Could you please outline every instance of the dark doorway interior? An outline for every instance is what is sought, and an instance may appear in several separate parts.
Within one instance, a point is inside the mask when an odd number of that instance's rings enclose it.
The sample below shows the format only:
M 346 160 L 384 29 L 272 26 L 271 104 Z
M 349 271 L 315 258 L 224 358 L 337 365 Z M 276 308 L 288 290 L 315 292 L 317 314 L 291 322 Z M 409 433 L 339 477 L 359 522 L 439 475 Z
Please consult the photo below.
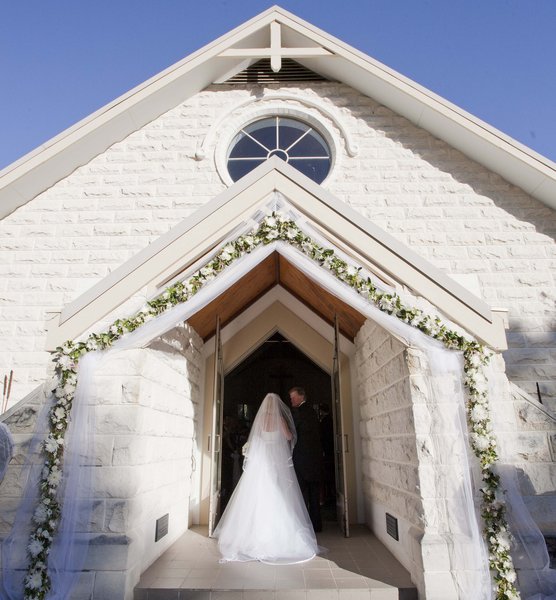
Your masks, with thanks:
M 223 437 L 221 483 L 221 515 L 242 472 L 242 447 L 247 439 L 252 422 L 262 401 L 267 393 L 274 392 L 289 406 L 289 389 L 294 386 L 303 386 L 306 390 L 308 402 L 312 404 L 321 420 L 325 468 L 325 479 L 322 492 L 323 516 L 324 520 L 336 520 L 335 502 L 333 432 L 331 417 L 331 377 L 277 331 L 225 377 L 224 384 L 224 396 Z

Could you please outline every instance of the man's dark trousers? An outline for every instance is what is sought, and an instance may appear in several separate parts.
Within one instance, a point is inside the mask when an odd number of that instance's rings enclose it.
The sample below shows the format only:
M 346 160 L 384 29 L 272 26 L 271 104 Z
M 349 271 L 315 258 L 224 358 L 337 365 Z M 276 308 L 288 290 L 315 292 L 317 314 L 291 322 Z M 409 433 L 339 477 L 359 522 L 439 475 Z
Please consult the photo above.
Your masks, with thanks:
M 305 402 L 292 411 L 297 433 L 297 442 L 293 451 L 293 462 L 300 487 L 308 509 L 309 515 L 314 529 L 317 533 L 322 530 L 322 524 L 320 508 L 320 491 L 323 467 L 323 458 L 319 423 L 316 413 L 308 403 Z

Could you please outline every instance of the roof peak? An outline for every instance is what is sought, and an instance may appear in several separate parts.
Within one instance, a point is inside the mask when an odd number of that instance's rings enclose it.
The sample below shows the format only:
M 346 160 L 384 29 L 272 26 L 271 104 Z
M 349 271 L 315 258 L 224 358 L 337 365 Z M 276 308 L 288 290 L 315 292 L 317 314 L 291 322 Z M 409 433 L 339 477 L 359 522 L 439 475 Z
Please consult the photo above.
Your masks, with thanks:
M 551 207 L 556 207 L 556 164 L 407 78 L 277 5 L 272 6 L 128 92 L 39 147 L 0 172 L 0 218 L 12 212 L 117 142 L 206 87 L 233 72 L 246 68 L 244 63 L 268 57 L 274 72 L 280 71 L 283 58 L 296 58 L 307 68 L 329 79 L 341 82 L 370 97 L 434 135 Z

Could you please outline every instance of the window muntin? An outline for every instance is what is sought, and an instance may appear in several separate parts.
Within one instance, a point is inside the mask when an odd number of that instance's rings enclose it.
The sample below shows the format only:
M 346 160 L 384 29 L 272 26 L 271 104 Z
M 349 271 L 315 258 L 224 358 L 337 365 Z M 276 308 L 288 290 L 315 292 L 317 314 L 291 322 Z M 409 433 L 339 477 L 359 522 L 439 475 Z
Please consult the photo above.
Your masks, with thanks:
M 273 116 L 252 123 L 241 130 L 233 139 L 229 148 L 227 160 L 228 172 L 233 181 L 236 181 L 272 156 L 276 155 L 318 183 L 322 182 L 328 174 L 331 166 L 331 155 L 329 146 L 321 134 L 308 124 L 298 120 L 279 116 Z

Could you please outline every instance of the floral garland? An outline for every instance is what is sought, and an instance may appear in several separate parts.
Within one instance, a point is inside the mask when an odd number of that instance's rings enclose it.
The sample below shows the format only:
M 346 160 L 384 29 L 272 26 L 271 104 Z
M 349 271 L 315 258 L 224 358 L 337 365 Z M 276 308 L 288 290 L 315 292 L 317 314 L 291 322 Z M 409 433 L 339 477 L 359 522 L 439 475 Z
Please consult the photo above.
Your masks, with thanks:
M 470 446 L 480 462 L 483 482 L 481 512 L 484 523 L 484 534 L 489 551 L 489 561 L 496 587 L 496 600 L 518 600 L 520 596 L 515 586 L 516 575 L 510 554 L 510 538 L 498 478 L 493 468 L 498 456 L 489 414 L 486 379 L 482 368 L 489 363 L 490 354 L 482 345 L 447 327 L 439 317 L 431 317 L 420 309 L 405 305 L 398 295 L 378 290 L 371 280 L 361 275 L 361 269 L 348 264 L 335 254 L 334 250 L 320 247 L 293 222 L 275 213 L 264 219 L 256 231 L 241 236 L 224 246 L 216 256 L 186 281 L 173 284 L 138 313 L 129 319 L 117 319 L 106 332 L 92 334 L 84 341 L 67 341 L 57 349 L 53 359 L 59 382 L 55 392 L 55 402 L 49 414 L 50 431 L 43 445 L 45 460 L 40 483 L 40 498 L 33 517 L 33 528 L 27 549 L 30 561 L 25 582 L 25 600 L 45 600 L 51 585 L 47 564 L 50 548 L 59 523 L 62 507 L 57 497 L 61 481 L 65 437 L 77 382 L 77 368 L 80 360 L 87 352 L 110 348 L 116 340 L 140 327 L 147 321 L 188 300 L 233 262 L 258 247 L 279 240 L 289 243 L 347 284 L 385 313 L 392 315 L 429 336 L 442 342 L 446 348 L 463 351 L 465 376 L 464 383 L 468 391 L 467 414 L 470 431 Z

